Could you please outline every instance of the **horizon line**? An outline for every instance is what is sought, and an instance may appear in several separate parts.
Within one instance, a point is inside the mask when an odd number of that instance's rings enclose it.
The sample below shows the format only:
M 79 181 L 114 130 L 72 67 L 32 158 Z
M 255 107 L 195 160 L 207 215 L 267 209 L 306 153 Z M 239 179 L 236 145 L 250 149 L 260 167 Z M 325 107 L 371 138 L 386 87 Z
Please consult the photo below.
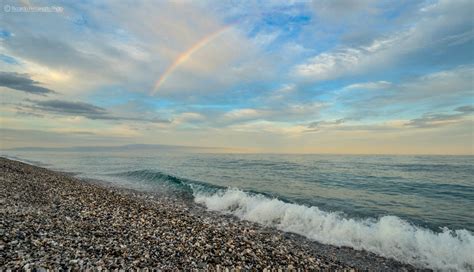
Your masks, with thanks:
M 72 146 L 63 146 L 59 147 L 45 146 L 22 146 L 7 148 L 0 148 L 0 152 L 13 151 L 27 151 L 27 149 L 52 149 L 56 150 L 88 148 L 121 148 L 137 146 L 143 146 L 170 147 L 186 149 L 204 149 L 229 151 L 233 150 L 237 152 L 202 152 L 206 154 L 257 154 L 280 155 L 359 155 L 398 156 L 474 156 L 474 153 L 361 153 L 353 152 L 355 153 L 333 152 L 271 152 L 267 151 L 251 150 L 251 148 L 239 147 L 229 147 L 207 146 L 196 146 L 172 144 L 125 144 L 123 145 L 94 145 Z M 89 150 L 87 151 L 94 152 L 93 150 Z

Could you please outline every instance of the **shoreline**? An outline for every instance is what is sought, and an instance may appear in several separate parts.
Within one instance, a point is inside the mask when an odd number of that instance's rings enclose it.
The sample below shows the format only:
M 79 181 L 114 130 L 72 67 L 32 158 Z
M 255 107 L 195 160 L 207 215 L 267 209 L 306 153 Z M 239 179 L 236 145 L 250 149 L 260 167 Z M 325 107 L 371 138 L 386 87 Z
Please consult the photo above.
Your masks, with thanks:
M 13 269 L 54 268 L 73 268 L 77 269 L 98 268 L 125 268 L 193 269 L 216 270 L 227 268 L 261 270 L 265 268 L 280 269 L 336 270 L 407 271 L 420 270 L 415 267 L 363 251 L 317 243 L 296 234 L 287 233 L 246 221 L 242 221 L 232 216 L 210 212 L 192 201 L 157 194 L 145 193 L 118 187 L 98 181 L 89 181 L 76 178 L 70 175 L 0 157 L 1 171 L 0 181 L 1 221 L 0 267 Z

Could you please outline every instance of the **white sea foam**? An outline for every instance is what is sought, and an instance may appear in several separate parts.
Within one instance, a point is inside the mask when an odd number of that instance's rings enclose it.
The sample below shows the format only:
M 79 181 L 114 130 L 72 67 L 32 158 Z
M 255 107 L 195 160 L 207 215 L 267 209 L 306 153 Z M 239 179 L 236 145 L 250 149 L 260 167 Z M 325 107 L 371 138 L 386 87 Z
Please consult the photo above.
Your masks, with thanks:
M 347 246 L 357 249 L 362 249 L 420 267 L 426 267 L 439 270 L 447 270 L 470 271 L 474 270 L 474 237 L 472 233 L 466 230 L 453 230 L 445 229 L 439 233 L 415 226 L 395 216 L 384 216 L 379 219 L 369 219 L 361 220 L 347 218 L 337 213 L 322 211 L 316 207 L 310 207 L 287 203 L 277 199 L 271 199 L 262 195 L 252 195 L 237 189 L 228 189 L 211 194 L 196 190 L 194 194 L 196 202 L 203 204 L 209 209 L 233 214 L 242 219 L 273 226 L 284 231 L 296 233 L 326 244 L 341 246 Z

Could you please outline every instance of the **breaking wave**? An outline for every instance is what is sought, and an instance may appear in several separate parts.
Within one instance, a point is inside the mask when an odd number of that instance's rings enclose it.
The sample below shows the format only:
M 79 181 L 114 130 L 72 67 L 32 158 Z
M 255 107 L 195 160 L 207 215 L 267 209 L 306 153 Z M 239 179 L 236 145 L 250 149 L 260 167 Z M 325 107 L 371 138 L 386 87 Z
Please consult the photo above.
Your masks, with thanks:
M 466 229 L 452 230 L 445 228 L 438 232 L 417 226 L 396 216 L 384 216 L 377 219 L 373 218 L 363 219 L 350 218 L 341 213 L 323 211 L 314 206 L 310 207 L 283 201 L 264 194 L 253 192 L 247 192 L 237 189 L 225 188 L 174 176 L 159 171 L 147 170 L 137 170 L 119 173 L 118 175 L 126 178 L 164 184 L 192 194 L 196 203 L 202 204 L 210 210 L 217 211 L 234 215 L 242 219 L 274 227 L 283 231 L 299 234 L 316 241 L 337 246 L 347 246 L 355 249 L 368 251 L 376 254 L 420 267 L 425 267 L 442 270 L 472 271 L 474 267 L 474 235 Z
M 211 193 L 193 187 L 196 202 L 204 205 L 211 210 L 232 214 L 242 219 L 274 227 L 284 231 L 299 234 L 322 243 L 340 246 L 346 246 L 361 250 L 366 250 L 385 257 L 391 258 L 420 267 L 427 267 L 432 269 L 470 271 L 474 270 L 474 235 L 467 230 L 450 230 L 445 228 L 438 232 L 416 226 L 395 216 L 384 216 L 378 219 L 356 219 L 348 218 L 340 213 L 322 211 L 317 207 L 310 207 L 284 202 L 278 199 L 273 199 L 257 194 L 252 194 L 236 189 L 227 189 Z

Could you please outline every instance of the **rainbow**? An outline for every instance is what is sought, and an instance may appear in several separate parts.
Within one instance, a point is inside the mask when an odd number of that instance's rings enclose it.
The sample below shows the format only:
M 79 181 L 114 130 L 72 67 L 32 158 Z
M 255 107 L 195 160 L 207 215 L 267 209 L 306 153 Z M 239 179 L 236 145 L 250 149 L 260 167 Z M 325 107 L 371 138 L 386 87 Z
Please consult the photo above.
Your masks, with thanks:
M 232 27 L 232 25 L 228 25 L 215 31 L 204 37 L 188 49 L 180 54 L 174 61 L 165 71 L 160 77 L 156 83 L 152 93 L 152 95 L 156 94 L 159 88 L 163 85 L 166 80 L 178 67 L 184 63 L 197 51 L 208 44 L 213 40 Z

